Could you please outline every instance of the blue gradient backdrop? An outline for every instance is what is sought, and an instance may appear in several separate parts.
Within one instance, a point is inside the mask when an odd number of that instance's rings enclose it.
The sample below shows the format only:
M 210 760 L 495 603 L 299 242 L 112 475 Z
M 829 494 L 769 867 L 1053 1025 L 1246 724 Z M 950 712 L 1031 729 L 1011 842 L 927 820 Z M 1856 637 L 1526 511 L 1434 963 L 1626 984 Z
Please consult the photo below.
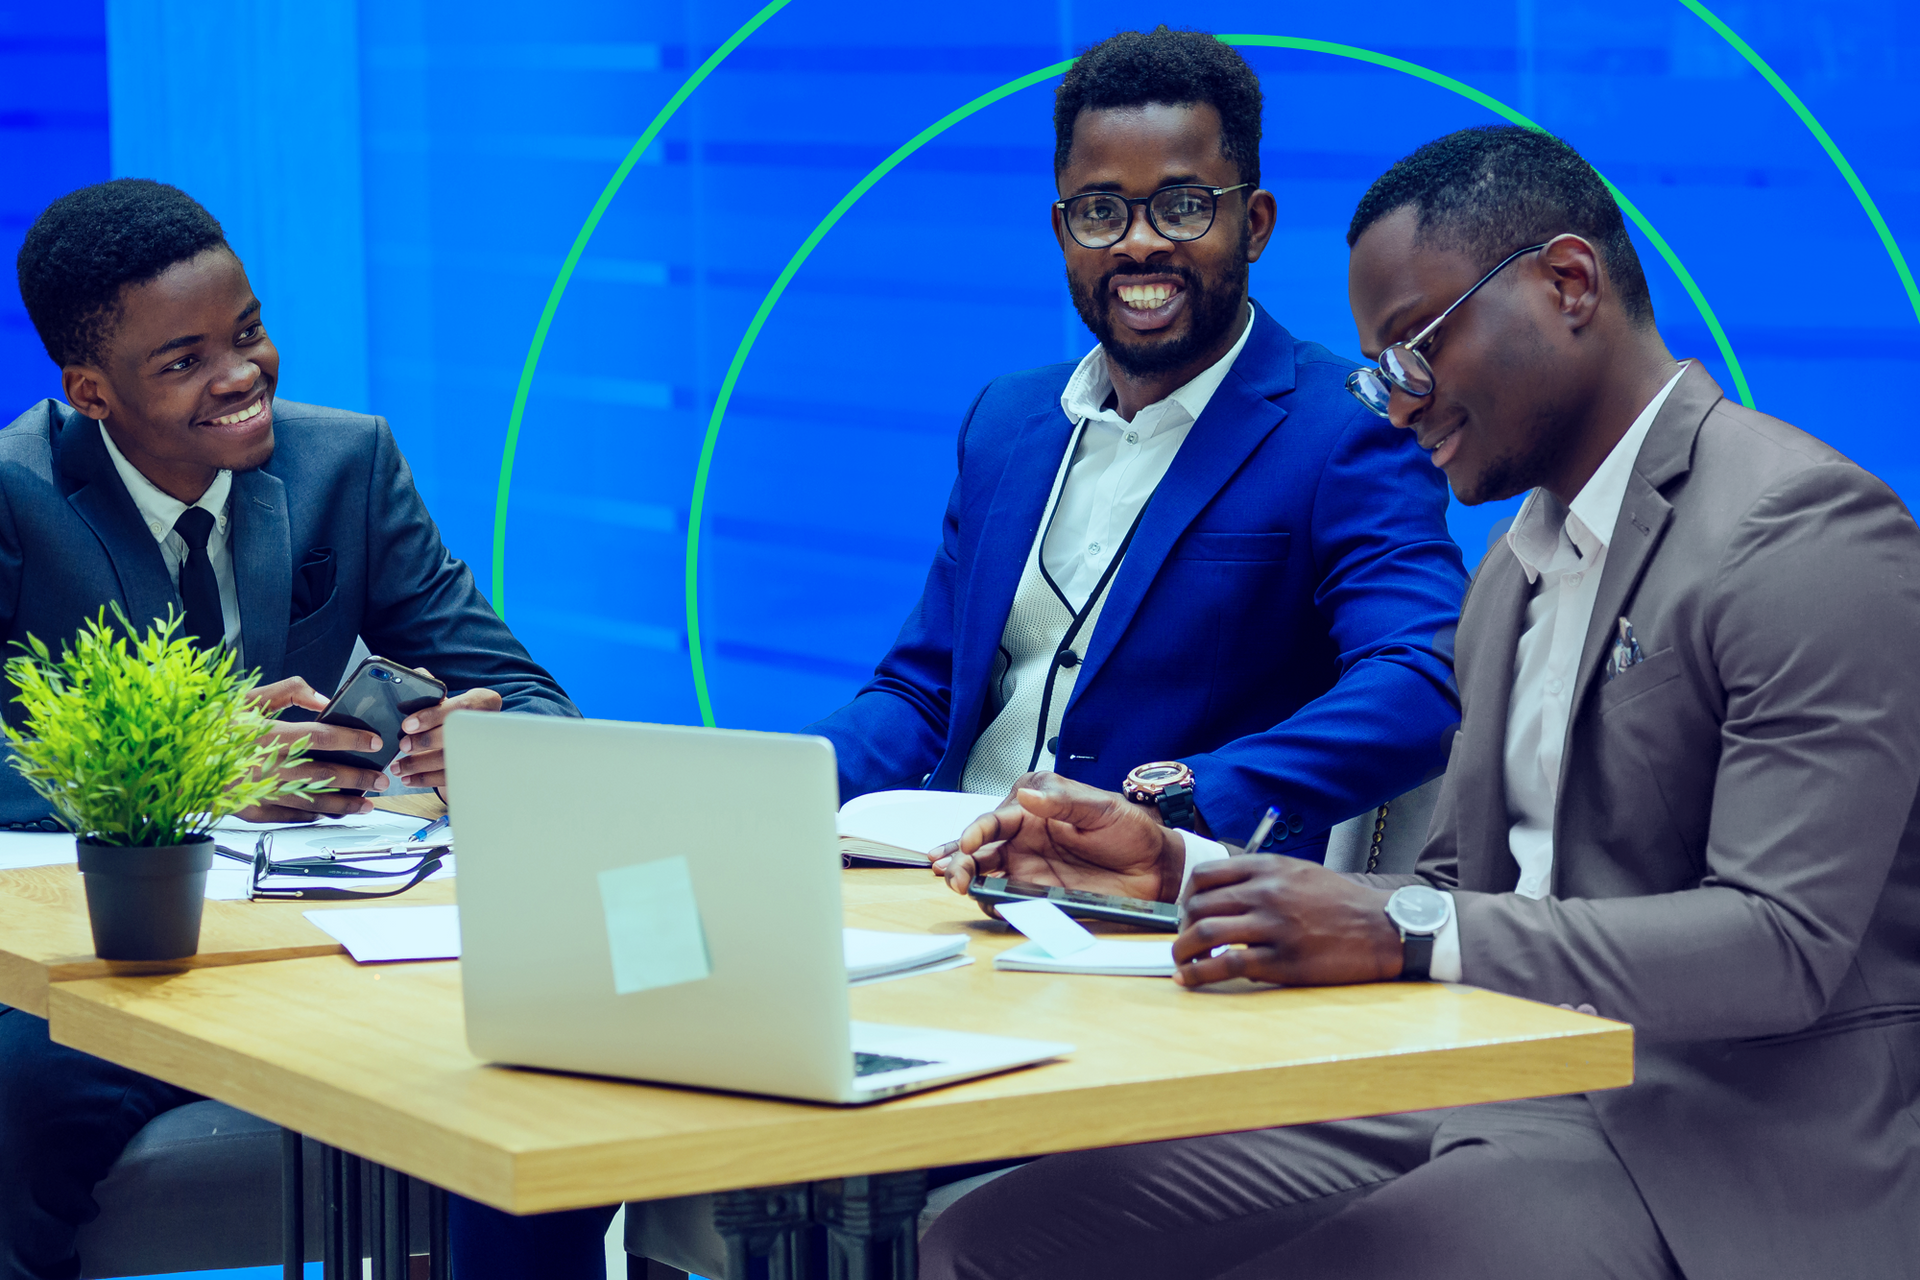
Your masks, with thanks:
M 524 418 L 507 527 L 508 619 L 592 715 L 694 722 L 682 575 L 694 470 L 713 398 L 750 316 L 805 235 L 874 162 L 953 107 L 1120 28 L 1161 22 L 1340 41 L 1397 55 L 1464 80 L 1568 137 L 1632 198 L 1678 252 L 1724 323 L 1761 407 L 1818 433 L 1916 498 L 1920 472 L 1905 390 L 1920 380 L 1920 323 L 1863 211 L 1817 143 L 1760 74 L 1677 0 L 1472 0 L 1423 6 L 1413 21 L 1377 6 L 971 0 L 946 7 L 795 1 L 741 47 L 681 109 L 611 206 L 557 315 Z M 113 172 L 179 181 L 222 218 L 252 273 L 283 354 L 283 394 L 388 415 L 450 544 L 488 581 L 499 459 L 520 366 L 554 275 L 592 203 L 636 137 L 691 70 L 757 8 L 740 0 L 669 3 L 319 0 L 221 9 L 136 0 L 44 6 L 0 0 L 0 235 L 9 250 L 51 196 Z M 952 472 L 954 427 L 973 393 L 997 372 L 1080 356 L 1091 342 L 1067 305 L 1045 211 L 1051 192 L 1050 84 L 1012 96 L 951 130 L 879 183 L 822 243 L 779 304 L 746 367 L 717 446 L 701 539 L 701 622 L 714 709 L 720 724 L 787 729 L 834 707 L 859 685 L 917 595 Z M 1356 198 L 1390 161 L 1437 133 L 1493 118 L 1471 102 L 1401 74 L 1316 54 L 1249 50 L 1268 92 L 1264 168 L 1282 219 L 1253 291 L 1293 331 L 1352 354 L 1342 233 Z M 1902 244 L 1920 248 L 1920 151 L 1911 134 L 1920 38 L 1895 0 L 1766 1 L 1717 10 L 1799 93 L 1852 161 Z M 11 290 L 0 301 L 0 402 L 9 412 L 58 387 Z M 1661 323 L 1677 351 L 1703 357 L 1731 391 L 1712 341 L 1675 279 L 1643 244 Z M 1455 534 L 1474 558 L 1503 510 L 1455 510 Z

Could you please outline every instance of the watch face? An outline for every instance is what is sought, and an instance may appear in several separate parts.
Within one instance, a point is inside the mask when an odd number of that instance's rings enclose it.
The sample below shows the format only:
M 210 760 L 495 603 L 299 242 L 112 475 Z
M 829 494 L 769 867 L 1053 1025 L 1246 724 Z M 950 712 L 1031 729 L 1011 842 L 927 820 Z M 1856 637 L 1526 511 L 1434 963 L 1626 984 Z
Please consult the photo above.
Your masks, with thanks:
M 1141 785 L 1151 787 L 1163 786 L 1179 780 L 1186 771 L 1185 766 L 1177 763 L 1144 765 L 1132 772 L 1132 780 Z
M 1451 902 L 1443 892 L 1425 886 L 1407 886 L 1396 890 L 1389 900 L 1386 909 L 1390 919 L 1406 933 L 1432 935 L 1445 925 L 1451 914 Z

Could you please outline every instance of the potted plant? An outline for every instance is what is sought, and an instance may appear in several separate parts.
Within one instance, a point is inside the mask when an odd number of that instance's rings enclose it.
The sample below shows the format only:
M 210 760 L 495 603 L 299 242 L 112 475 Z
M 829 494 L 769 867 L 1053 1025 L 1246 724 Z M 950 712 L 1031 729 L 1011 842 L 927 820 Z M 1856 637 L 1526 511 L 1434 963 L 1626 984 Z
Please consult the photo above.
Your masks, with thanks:
M 15 767 L 75 834 L 96 954 L 107 960 L 164 960 L 197 952 L 206 874 L 214 846 L 208 830 L 220 818 L 277 795 L 306 793 L 315 783 L 282 781 L 273 771 L 299 754 L 306 740 L 287 747 L 261 741 L 269 720 L 255 706 L 256 671 L 238 672 L 230 649 L 205 650 L 177 633 L 182 620 L 172 614 L 132 641 L 134 629 L 116 603 L 117 628 L 107 625 L 105 609 L 54 659 L 43 641 L 31 636 L 4 668 L 25 711 L 24 727 L 4 726 Z

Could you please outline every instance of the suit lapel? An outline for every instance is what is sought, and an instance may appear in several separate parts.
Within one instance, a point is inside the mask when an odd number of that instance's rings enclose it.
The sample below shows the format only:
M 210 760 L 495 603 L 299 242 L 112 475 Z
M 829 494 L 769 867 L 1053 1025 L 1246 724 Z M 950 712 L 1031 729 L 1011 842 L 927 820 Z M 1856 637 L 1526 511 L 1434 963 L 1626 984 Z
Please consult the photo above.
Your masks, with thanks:
M 68 493 L 67 502 L 96 535 L 114 570 L 129 621 L 143 630 L 150 619 L 163 617 L 171 606 L 179 613 L 184 613 L 157 541 L 147 527 L 100 439 L 100 426 L 90 418 L 68 411 L 56 428 L 61 472 L 77 486 Z
M 241 649 L 247 666 L 260 670 L 263 683 L 282 678 L 291 593 L 291 561 L 290 530 L 283 482 L 264 470 L 234 474 L 230 505 L 234 534 L 230 541 L 241 624 Z
M 1511 892 L 1518 883 L 1518 868 L 1507 841 L 1508 807 L 1505 792 L 1506 738 L 1518 643 L 1532 591 L 1524 570 L 1503 541 L 1480 569 L 1464 607 L 1456 643 L 1464 715 L 1461 738 L 1448 768 L 1459 772 L 1462 799 L 1457 809 L 1459 874 L 1462 887 L 1483 892 Z
M 1606 554 L 1606 561 L 1582 650 L 1574 698 L 1575 716 L 1569 716 L 1567 745 L 1571 745 L 1573 724 L 1589 688 L 1599 677 L 1625 605 L 1639 583 L 1672 515 L 1672 507 L 1660 490 L 1690 469 L 1693 445 L 1707 412 L 1723 397 L 1720 387 L 1696 362 L 1689 367 L 1650 426 L 1635 463 Z M 1561 779 L 1564 784 L 1567 755 L 1563 749 Z
M 1293 338 L 1255 304 L 1254 332 L 1192 428 L 1146 507 L 1124 561 L 1113 580 L 1075 686 L 1075 700 L 1089 688 L 1124 634 L 1175 543 L 1287 414 L 1273 399 L 1294 387 Z
M 1056 406 L 1028 418 L 1019 431 L 992 499 L 971 558 L 972 570 L 955 603 L 962 621 L 956 649 L 954 680 L 957 699 L 954 723 L 970 726 L 980 713 L 979 706 L 1010 608 L 1074 426 Z
M 1573 752 L 1574 734 L 1592 686 L 1600 679 L 1617 627 L 1671 520 L 1672 506 L 1659 490 L 1690 470 L 1693 447 L 1704 418 L 1724 393 L 1697 362 L 1690 365 L 1650 426 L 1634 466 L 1606 554 L 1605 565 L 1583 645 L 1572 706 L 1562 747 L 1558 794 L 1564 795 Z M 1553 870 L 1554 892 L 1561 882 L 1565 862 L 1557 857 Z M 1661 637 L 1642 634 L 1649 654 L 1658 650 Z M 1555 807 L 1555 849 L 1563 848 Z

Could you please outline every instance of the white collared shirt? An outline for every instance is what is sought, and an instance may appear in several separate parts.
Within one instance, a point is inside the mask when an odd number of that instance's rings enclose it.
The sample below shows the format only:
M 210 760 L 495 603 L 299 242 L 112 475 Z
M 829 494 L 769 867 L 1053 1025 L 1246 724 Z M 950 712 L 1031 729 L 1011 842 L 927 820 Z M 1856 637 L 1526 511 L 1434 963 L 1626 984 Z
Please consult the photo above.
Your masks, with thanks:
M 158 543 L 171 580 L 178 591 L 180 570 L 188 550 L 184 539 L 173 527 L 189 505 L 159 489 L 120 452 L 103 422 L 99 430 L 106 450 L 145 524 Z M 222 469 L 194 505 L 214 516 L 214 525 L 208 537 L 207 554 L 219 589 L 225 644 L 240 653 L 240 620 L 229 534 L 232 471 Z
M 1182 444 L 1244 348 L 1253 330 L 1254 310 L 1249 301 L 1243 331 L 1229 351 L 1200 374 L 1164 398 L 1140 409 L 1130 423 L 1108 404 L 1114 391 L 1104 348 L 1097 345 L 1079 364 L 1060 396 L 1061 411 L 1080 428 L 1040 533 L 1039 569 L 1065 604 L 1055 625 L 1019 626 L 1018 610 L 1011 610 L 999 641 L 1003 663 L 990 694 L 993 722 L 975 741 L 962 776 L 965 789 L 994 789 L 1034 768 L 1053 768 L 1053 747 L 1034 748 L 1047 740 L 1039 715 L 1055 721 L 1065 709 L 1036 694 L 1043 684 L 1063 681 L 1054 656 L 1076 613 L 1083 611 L 1127 535 L 1171 465 Z M 1004 723 L 1013 717 L 1025 717 L 1021 724 Z
M 1505 539 L 1533 588 L 1516 653 L 1505 744 L 1504 772 L 1509 824 L 1507 844 L 1520 870 L 1515 892 L 1535 900 L 1547 896 L 1552 883 L 1554 818 L 1568 726 L 1579 675 L 1579 664 L 1613 535 L 1637 459 L 1651 425 L 1686 369 L 1685 363 L 1646 406 L 1567 507 L 1541 488 L 1530 493 Z M 1430 974 L 1438 980 L 1462 980 L 1457 925 L 1451 921 L 1437 938 Z
M 1130 423 L 1107 403 L 1114 393 L 1105 349 L 1097 345 L 1079 364 L 1059 398 L 1068 420 L 1083 426 L 1042 550 L 1042 565 L 1074 609 L 1082 607 L 1132 525 L 1166 473 L 1186 437 L 1246 345 L 1253 328 L 1253 309 L 1249 302 L 1243 333 L 1219 361 L 1161 400 L 1143 407 Z

